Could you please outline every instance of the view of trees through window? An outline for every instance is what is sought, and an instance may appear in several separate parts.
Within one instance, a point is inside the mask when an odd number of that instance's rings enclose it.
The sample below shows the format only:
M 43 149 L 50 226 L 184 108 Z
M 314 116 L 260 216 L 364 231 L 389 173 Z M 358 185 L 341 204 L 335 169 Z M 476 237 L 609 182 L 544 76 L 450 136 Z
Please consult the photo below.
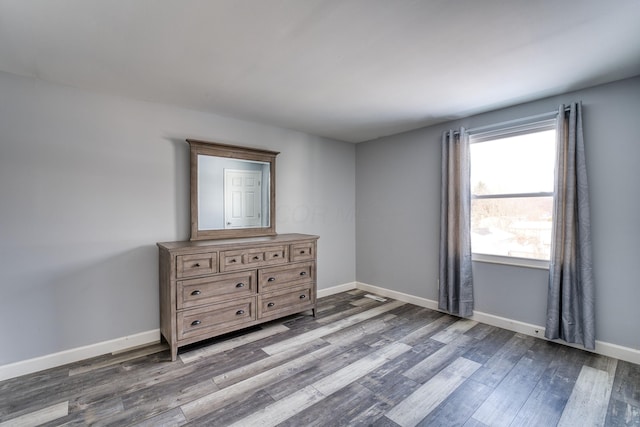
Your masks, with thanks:
M 530 132 L 513 136 L 505 135 L 492 139 L 478 141 L 471 137 L 471 180 L 472 202 L 471 217 L 472 249 L 473 253 L 545 260 L 550 260 L 555 150 L 555 131 L 547 126 L 541 129 L 535 129 Z

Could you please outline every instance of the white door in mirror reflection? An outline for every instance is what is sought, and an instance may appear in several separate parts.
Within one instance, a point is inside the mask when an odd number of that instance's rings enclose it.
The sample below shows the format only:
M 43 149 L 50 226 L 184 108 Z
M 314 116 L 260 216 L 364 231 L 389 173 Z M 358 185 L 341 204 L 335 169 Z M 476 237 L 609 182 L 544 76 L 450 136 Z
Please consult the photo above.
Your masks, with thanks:
M 224 169 L 224 178 L 225 220 L 225 228 L 236 228 L 257 227 L 261 227 L 261 215 L 262 199 L 261 178 L 262 174 L 260 171 L 238 170 Z

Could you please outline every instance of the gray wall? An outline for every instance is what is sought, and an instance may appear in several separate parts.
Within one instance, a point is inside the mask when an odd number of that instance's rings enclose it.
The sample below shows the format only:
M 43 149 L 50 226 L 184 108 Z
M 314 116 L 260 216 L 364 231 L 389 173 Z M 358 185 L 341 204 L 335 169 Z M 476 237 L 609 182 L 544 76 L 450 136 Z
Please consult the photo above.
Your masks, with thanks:
M 640 166 L 640 77 L 575 92 L 359 144 L 356 150 L 356 275 L 358 281 L 437 301 L 440 162 L 440 143 L 443 130 L 463 125 L 468 128 L 510 120 L 555 110 L 559 104 L 582 100 L 584 108 L 584 128 L 590 188 L 597 304 L 596 339 L 640 350 L 640 334 L 636 333 L 640 320 L 640 278 L 637 271 L 640 239 Z M 476 310 L 537 325 L 544 325 L 546 303 L 547 271 L 479 263 L 474 263 Z
M 189 166 L 187 137 L 280 151 L 277 167 L 277 231 L 319 234 L 319 289 L 355 281 L 355 146 L 288 130 L 178 108 L 92 93 L 7 74 L 0 74 L 0 365 L 155 329 L 159 327 L 157 242 L 189 239 Z

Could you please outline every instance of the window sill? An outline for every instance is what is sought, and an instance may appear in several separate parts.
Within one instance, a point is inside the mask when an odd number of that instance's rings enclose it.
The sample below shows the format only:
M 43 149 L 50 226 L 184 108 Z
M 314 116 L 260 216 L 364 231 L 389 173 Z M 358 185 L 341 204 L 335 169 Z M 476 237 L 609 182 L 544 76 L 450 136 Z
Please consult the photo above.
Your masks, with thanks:
M 549 270 L 549 261 L 545 260 L 541 260 L 522 258 L 502 256 L 472 253 L 472 261 L 477 262 L 506 265 L 511 266 L 545 270 Z

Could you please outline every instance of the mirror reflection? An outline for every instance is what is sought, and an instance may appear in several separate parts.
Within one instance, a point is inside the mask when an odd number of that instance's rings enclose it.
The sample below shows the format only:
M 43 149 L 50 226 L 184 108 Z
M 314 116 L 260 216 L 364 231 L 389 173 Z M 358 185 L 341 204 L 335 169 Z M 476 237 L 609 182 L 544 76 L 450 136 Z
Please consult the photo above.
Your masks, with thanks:
M 270 204 L 270 162 L 253 161 L 219 157 L 208 155 L 197 155 L 198 178 L 198 230 L 209 230 L 269 227 L 270 222 L 269 208 Z
M 276 221 L 275 202 L 276 197 L 275 184 L 276 157 L 279 153 L 274 151 L 230 145 L 198 140 L 186 139 L 190 146 L 190 196 L 191 218 L 191 240 L 219 239 L 276 235 L 275 225 Z

